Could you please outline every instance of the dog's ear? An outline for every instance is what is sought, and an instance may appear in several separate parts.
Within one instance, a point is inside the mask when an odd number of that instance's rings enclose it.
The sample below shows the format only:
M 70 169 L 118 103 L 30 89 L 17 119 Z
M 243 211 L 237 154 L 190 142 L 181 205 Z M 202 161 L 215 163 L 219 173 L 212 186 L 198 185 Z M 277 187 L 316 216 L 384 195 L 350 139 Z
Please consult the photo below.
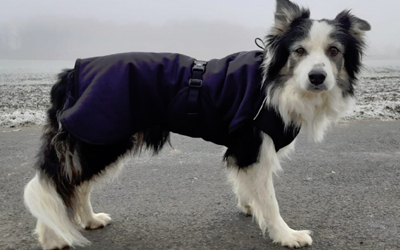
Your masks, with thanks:
M 275 16 L 275 31 L 279 36 L 279 33 L 283 33 L 288 30 L 290 26 L 293 21 L 299 18 L 309 18 L 310 16 L 310 11 L 307 9 L 301 8 L 296 4 L 295 4 L 288 0 L 277 0 Z
M 344 29 L 349 30 L 350 34 L 359 40 L 361 40 L 366 31 L 372 30 L 370 24 L 366 21 L 356 17 L 356 16 L 352 15 L 349 10 L 345 10 L 337 15 L 335 19 L 338 23 L 340 27 Z

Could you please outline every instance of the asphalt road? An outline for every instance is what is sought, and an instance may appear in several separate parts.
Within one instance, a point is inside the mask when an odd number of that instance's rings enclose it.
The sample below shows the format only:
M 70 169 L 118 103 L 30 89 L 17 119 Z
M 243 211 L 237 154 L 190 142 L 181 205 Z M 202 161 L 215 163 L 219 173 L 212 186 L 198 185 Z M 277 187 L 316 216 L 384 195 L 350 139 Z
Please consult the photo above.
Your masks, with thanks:
M 251 217 L 246 217 L 237 211 L 235 198 L 226 180 L 221 159 L 222 151 L 221 147 L 196 139 L 173 135 L 172 142 L 177 151 L 167 146 L 160 155 L 153 157 L 143 155 L 128 162 L 118 179 L 97 189 L 93 195 L 93 205 L 95 212 L 105 212 L 111 214 L 113 223 L 102 230 L 87 231 L 83 234 L 93 243 L 87 250 L 132 249 L 230 249 L 234 250 L 267 249 L 284 249 L 261 235 L 258 227 Z M 296 151 L 283 165 L 284 171 L 274 180 L 283 218 L 293 229 L 312 229 L 314 244 L 306 249 L 371 249 L 375 250 L 400 249 L 400 121 L 352 121 L 341 122 L 328 133 L 323 143 L 315 144 L 307 141 L 304 134 L 300 134 Z M 38 146 L 41 130 L 37 127 L 27 127 L 18 132 L 8 128 L 0 129 L 0 249 L 41 249 L 32 233 L 36 221 L 26 210 L 22 201 L 23 186 L 35 175 L 32 166 Z

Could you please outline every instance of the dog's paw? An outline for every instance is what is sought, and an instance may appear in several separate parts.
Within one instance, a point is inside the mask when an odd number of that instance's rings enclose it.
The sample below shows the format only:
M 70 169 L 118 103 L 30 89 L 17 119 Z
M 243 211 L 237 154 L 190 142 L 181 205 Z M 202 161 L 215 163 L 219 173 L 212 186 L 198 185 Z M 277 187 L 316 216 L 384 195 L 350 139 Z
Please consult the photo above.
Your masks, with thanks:
M 88 230 L 92 230 L 102 228 L 106 226 L 111 222 L 111 216 L 110 218 L 109 214 L 101 213 L 97 213 L 99 214 L 93 214 L 93 217 L 85 223 L 84 227 Z
M 296 231 L 289 228 L 287 229 L 289 230 L 280 231 L 277 233 L 270 232 L 270 236 L 273 240 L 274 243 L 279 243 L 283 245 L 281 246 L 285 246 L 291 248 L 297 248 L 306 246 L 310 246 L 312 244 L 311 231 L 307 230 Z
M 253 212 L 251 207 L 247 202 L 243 202 L 242 199 L 241 200 L 239 196 L 237 200 L 238 202 L 238 204 L 237 205 L 241 212 L 248 216 L 252 216 L 253 214 Z
M 38 221 L 35 232 L 38 236 L 38 239 L 41 245 L 44 250 L 64 249 L 68 247 L 69 247 L 69 245 L 63 238 L 58 235 L 50 228 L 46 226 L 43 222 L 39 221 Z
M 43 236 L 45 237 L 39 237 L 39 242 L 40 242 L 42 247 L 44 250 L 69 249 L 69 244 L 65 241 L 62 239 L 58 237 L 49 237 Z
M 251 206 L 247 204 L 246 205 L 240 204 L 238 204 L 238 207 L 241 211 L 243 213 L 247 216 L 252 216 L 253 214 Z

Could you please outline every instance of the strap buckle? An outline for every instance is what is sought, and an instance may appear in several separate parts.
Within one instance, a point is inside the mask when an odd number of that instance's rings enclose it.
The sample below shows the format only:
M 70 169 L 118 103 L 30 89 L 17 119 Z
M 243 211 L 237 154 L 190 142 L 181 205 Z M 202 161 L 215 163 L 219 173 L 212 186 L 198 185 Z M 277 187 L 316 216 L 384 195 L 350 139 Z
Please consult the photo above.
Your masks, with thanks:
M 190 79 L 189 82 L 189 84 L 187 84 L 191 87 L 196 88 L 201 88 L 203 81 L 200 79 Z
M 206 61 L 196 60 L 195 60 L 191 70 L 192 70 L 192 74 L 191 78 L 188 83 L 189 88 L 188 97 L 187 108 L 187 112 L 186 112 L 188 120 L 191 122 L 192 126 L 198 126 L 197 122 L 199 118 L 199 106 L 198 108 L 199 102 L 199 95 L 203 82 L 202 77 L 205 72 L 205 68 L 207 63 Z
M 198 71 L 205 72 L 205 67 L 207 63 L 208 62 L 200 60 L 196 60 L 195 59 L 194 64 L 192 68 L 192 71 Z

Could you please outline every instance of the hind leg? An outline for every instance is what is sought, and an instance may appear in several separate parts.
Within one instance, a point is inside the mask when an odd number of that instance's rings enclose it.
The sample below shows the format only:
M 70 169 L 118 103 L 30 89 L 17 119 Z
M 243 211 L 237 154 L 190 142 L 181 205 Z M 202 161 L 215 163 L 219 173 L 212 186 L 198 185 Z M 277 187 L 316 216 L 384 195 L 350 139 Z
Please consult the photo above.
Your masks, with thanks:
M 81 185 L 77 188 L 76 193 L 77 200 L 76 207 L 76 211 L 79 218 L 81 224 L 83 228 L 90 230 L 101 228 L 107 226 L 111 222 L 111 218 L 108 214 L 104 213 L 100 213 L 94 214 L 92 206 L 90 200 L 93 183 L 86 181 Z
M 245 212 L 250 211 L 253 215 L 258 223 L 264 234 L 267 229 L 271 239 L 275 242 L 280 243 L 284 246 L 293 247 L 300 247 L 313 244 L 310 235 L 310 231 L 307 230 L 299 231 L 294 230 L 289 227 L 280 215 L 278 203 L 276 199 L 273 183 L 273 175 L 280 167 L 278 158 L 272 141 L 269 136 L 264 136 L 259 162 L 256 163 L 244 170 L 239 170 L 236 168 L 228 168 L 228 177 L 233 186 L 234 192 L 238 195 L 239 207 L 244 208 Z

